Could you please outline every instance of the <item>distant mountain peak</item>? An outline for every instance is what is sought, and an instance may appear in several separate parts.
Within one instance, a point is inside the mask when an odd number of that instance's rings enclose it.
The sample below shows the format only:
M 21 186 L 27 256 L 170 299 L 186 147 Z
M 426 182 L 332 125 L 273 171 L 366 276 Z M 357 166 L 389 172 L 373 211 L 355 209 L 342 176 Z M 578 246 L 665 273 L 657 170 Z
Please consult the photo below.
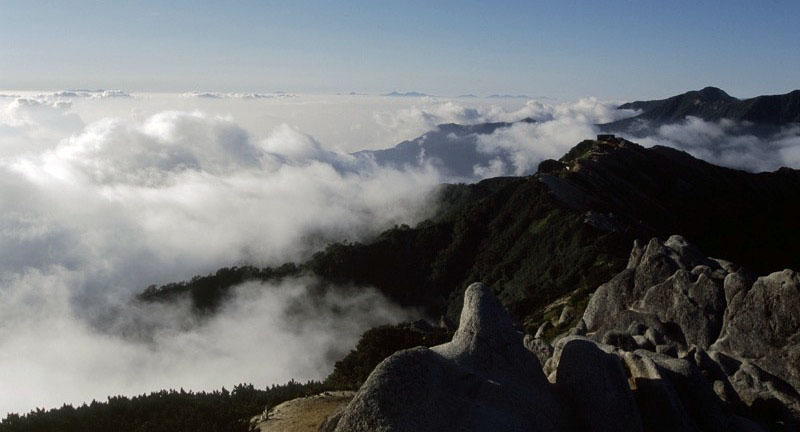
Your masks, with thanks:
M 641 110 L 641 114 L 601 126 L 601 130 L 622 132 L 630 131 L 629 127 L 641 128 L 641 120 L 645 120 L 651 127 L 683 121 L 688 116 L 696 117 L 707 121 L 718 121 L 724 119 L 747 122 L 760 128 L 769 132 L 774 132 L 775 127 L 800 122 L 800 92 L 796 91 L 781 95 L 760 96 L 747 99 L 737 99 L 719 88 L 710 86 L 699 90 L 693 90 L 682 94 L 659 100 L 636 101 L 620 105 L 619 109 Z
M 723 90 L 719 88 L 711 86 L 709 86 L 699 90 L 700 94 L 709 99 L 731 100 L 736 98 L 731 96 Z
M 351 154 L 357 157 L 366 156 L 372 158 L 380 165 L 391 166 L 399 168 L 406 166 L 416 166 L 428 162 L 435 164 L 441 174 L 451 179 L 463 181 L 476 179 L 476 167 L 486 167 L 500 160 L 505 167 L 512 167 L 513 163 L 510 154 L 502 149 L 496 152 L 480 151 L 478 137 L 482 135 L 490 135 L 499 129 L 511 127 L 515 124 L 523 124 L 536 123 L 535 119 L 525 118 L 514 122 L 494 122 L 470 124 L 446 123 L 438 124 L 435 128 L 412 140 L 404 141 L 393 147 L 385 149 L 359 151 Z
M 521 94 L 516 95 L 510 94 L 494 94 L 487 96 L 487 98 L 508 99 L 531 99 L 531 97 L 527 95 Z
M 738 99 L 731 96 L 723 90 L 719 88 L 715 87 L 708 86 L 698 91 L 694 91 L 688 92 L 685 95 L 699 96 L 703 101 L 708 102 L 724 102 L 737 101 Z

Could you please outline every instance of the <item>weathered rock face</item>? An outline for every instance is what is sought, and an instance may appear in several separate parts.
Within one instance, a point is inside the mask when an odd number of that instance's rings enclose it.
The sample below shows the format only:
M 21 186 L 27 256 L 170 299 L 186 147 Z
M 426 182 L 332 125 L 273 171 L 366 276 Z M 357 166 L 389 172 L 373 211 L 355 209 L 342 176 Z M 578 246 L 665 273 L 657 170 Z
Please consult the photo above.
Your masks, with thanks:
M 530 351 L 535 354 L 540 363 L 544 364 L 543 363 L 549 358 L 553 355 L 553 348 L 551 344 L 545 340 L 541 338 L 534 337 L 530 335 L 525 335 L 523 342 L 524 346 Z
M 674 236 L 663 242 L 653 238 L 646 246 L 635 243 L 627 268 L 595 292 L 582 318 L 590 338 L 612 345 L 623 354 L 635 388 L 646 430 L 689 430 L 712 417 L 722 418 L 725 410 L 742 415 L 752 415 L 772 428 L 800 427 L 800 395 L 797 391 L 800 386 L 800 275 L 790 269 L 754 280 L 747 272 L 725 261 L 709 259 L 679 236 Z M 645 411 L 662 410 L 677 406 L 674 401 L 687 408 L 705 407 L 694 414 L 663 429 L 647 424 Z M 700 430 L 719 430 L 727 420 L 719 420 L 713 424 L 705 424 Z M 554 361 L 548 359 L 546 365 L 552 368 Z M 742 425 L 747 422 L 740 418 L 736 423 Z M 661 417 L 676 418 L 663 412 Z M 555 360 L 560 346 L 556 343 Z M 655 397 L 660 403 L 650 403 Z
M 755 280 L 729 262 L 707 258 L 682 238 L 674 235 L 666 241 L 652 240 L 645 246 L 635 244 L 627 268 L 596 291 L 576 327 L 551 344 L 543 339 L 543 328 L 534 336 L 517 333 L 509 315 L 486 286 L 474 283 L 466 290 L 460 324 L 451 342 L 428 349 L 419 348 L 398 352 L 379 365 L 349 405 L 326 422 L 324 431 L 431 431 L 437 430 L 571 431 L 791 431 L 800 430 L 800 395 L 797 390 L 800 362 L 800 274 L 787 270 Z M 575 311 L 563 312 L 564 321 Z
M 451 342 L 430 349 L 418 348 L 398 352 L 381 363 L 372 373 L 338 421 L 335 431 L 436 431 L 449 430 L 472 431 L 496 430 L 513 431 L 559 431 L 568 429 L 566 412 L 557 401 L 536 357 L 523 346 L 523 335 L 514 329 L 511 318 L 487 287 L 474 283 L 467 289 L 459 327 Z
M 657 330 L 682 346 L 697 345 L 706 348 L 715 341 L 721 329 L 726 305 L 724 282 L 732 267 L 730 263 L 708 259 L 679 236 L 672 236 L 665 243 L 653 238 L 645 247 L 635 242 L 627 268 L 609 282 L 599 287 L 589 304 L 583 318 L 589 331 L 604 334 L 610 331 L 625 331 L 632 325 L 642 323 Z M 665 323 L 674 324 L 665 328 Z
M 642 423 L 619 356 L 602 351 L 595 342 L 579 337 L 573 336 L 566 339 L 566 343 L 562 344 L 556 375 L 556 386 L 564 398 L 577 414 L 580 429 L 590 431 L 642 431 Z
M 750 289 L 740 289 L 732 295 L 726 316 L 726 322 L 721 336 L 714 345 L 714 349 L 728 353 L 740 358 L 750 359 L 765 370 L 786 380 L 796 389 L 800 388 L 800 274 L 790 269 L 757 279 Z

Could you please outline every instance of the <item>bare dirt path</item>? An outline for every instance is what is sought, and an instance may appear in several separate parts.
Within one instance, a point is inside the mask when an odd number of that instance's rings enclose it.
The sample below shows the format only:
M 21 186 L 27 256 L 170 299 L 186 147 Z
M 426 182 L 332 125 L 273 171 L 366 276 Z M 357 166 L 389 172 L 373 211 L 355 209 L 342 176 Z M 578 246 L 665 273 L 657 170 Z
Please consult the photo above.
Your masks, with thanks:
M 349 402 L 356 392 L 347 391 L 331 391 L 308 397 L 294 399 L 275 406 L 267 413 L 253 419 L 254 426 L 251 430 L 262 432 L 316 432 L 325 418 L 339 407 Z

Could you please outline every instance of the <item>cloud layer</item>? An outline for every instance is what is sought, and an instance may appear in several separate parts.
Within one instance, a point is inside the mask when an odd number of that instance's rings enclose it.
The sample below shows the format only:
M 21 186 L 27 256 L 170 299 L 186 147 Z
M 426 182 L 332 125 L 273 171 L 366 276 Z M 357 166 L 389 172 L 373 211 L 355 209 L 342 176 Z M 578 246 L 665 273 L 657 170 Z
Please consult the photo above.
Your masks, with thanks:
M 474 170 L 476 175 L 481 177 L 503 175 L 522 175 L 534 173 L 538 165 L 543 159 L 557 159 L 582 140 L 592 138 L 597 132 L 596 124 L 608 122 L 631 116 L 634 112 L 626 110 L 617 110 L 614 105 L 602 102 L 591 97 L 568 104 L 545 105 L 534 101 L 529 102 L 520 110 L 500 116 L 506 121 L 513 121 L 525 118 L 534 119 L 533 123 L 519 122 L 507 128 L 499 129 L 492 134 L 480 136 L 478 140 L 478 148 L 481 152 L 489 154 L 507 154 L 511 163 L 503 163 L 498 157 L 488 166 L 475 165 Z
M 585 98 L 571 103 L 546 104 L 536 101 L 527 101 L 522 107 L 507 109 L 493 105 L 471 107 L 451 101 L 435 101 L 427 105 L 402 109 L 384 119 L 378 116 L 378 123 L 389 129 L 431 129 L 441 123 L 475 124 L 489 122 L 517 122 L 523 119 L 531 119 L 535 122 L 520 122 L 504 128 L 498 128 L 494 133 L 476 136 L 478 151 L 493 157 L 489 162 L 474 165 L 474 179 L 503 175 L 523 175 L 535 172 L 538 163 L 547 158 L 557 159 L 582 140 L 591 138 L 601 130 L 596 125 L 611 122 L 635 115 L 636 111 L 616 109 L 616 104 L 603 102 L 593 98 Z M 775 170 L 782 167 L 800 168 L 800 125 L 786 126 L 779 130 L 769 130 L 749 124 L 741 124 L 729 120 L 706 121 L 691 116 L 680 122 L 656 127 L 643 122 L 631 130 L 617 134 L 647 147 L 661 145 L 685 151 L 696 157 L 715 164 L 754 172 Z
M 226 266 L 248 263 L 266 266 L 301 260 L 331 241 L 362 239 L 396 223 L 413 223 L 426 215 L 430 190 L 442 180 L 431 170 L 400 171 L 382 168 L 340 152 L 327 150 L 315 139 L 287 125 L 259 140 L 228 117 L 207 115 L 196 111 L 163 111 L 140 119 L 105 118 L 86 124 L 72 111 L 71 101 L 18 98 L 5 105 L 1 140 L 17 147 L 4 149 L 0 161 L 0 250 L 0 363 L 4 384 L 18 389 L 0 396 L 0 411 L 19 410 L 168 387 L 211 388 L 249 380 L 261 385 L 292 379 L 322 378 L 335 357 L 351 347 L 359 333 L 373 325 L 409 317 L 366 288 L 346 294 L 334 294 L 294 319 L 302 324 L 288 327 L 285 310 L 305 294 L 307 281 L 298 280 L 279 286 L 242 287 L 240 296 L 212 321 L 194 326 L 174 326 L 169 323 L 191 320 L 185 310 L 130 309 L 130 297 L 148 285 L 182 280 Z M 123 336 L 130 323 L 149 319 L 154 313 L 162 318 L 156 340 L 146 344 Z
M 46 93 L 37 95 L 38 98 L 77 98 L 100 99 L 123 98 L 131 98 L 135 97 L 131 93 L 121 90 L 61 90 L 51 93 Z
M 285 281 L 279 285 L 248 283 L 238 287 L 233 301 L 226 303 L 222 311 L 207 321 L 197 322 L 187 307 L 158 305 L 136 308 L 122 304 L 116 322 L 119 326 L 125 320 L 147 321 L 158 330 L 146 339 L 122 337 L 115 333 L 99 331 L 64 310 L 75 273 L 63 270 L 47 274 L 30 274 L 14 285 L 18 290 L 4 293 L 12 298 L 0 307 L 5 320 L 14 320 L 14 327 L 3 326 L 0 335 L 4 354 L 0 357 L 5 391 L 0 393 L 0 406 L 5 410 L 27 410 L 37 406 L 59 406 L 65 402 L 78 403 L 93 399 L 102 400 L 110 394 L 139 394 L 164 388 L 213 389 L 247 380 L 263 385 L 285 381 L 290 377 L 302 380 L 323 378 L 334 360 L 343 357 L 366 328 L 380 324 L 410 319 L 413 315 L 390 304 L 374 291 L 362 289 L 333 289 L 321 298 L 316 295 L 310 300 L 308 288 L 312 281 L 302 279 Z M 18 295 L 29 299 L 36 293 L 36 314 L 11 308 Z
M 0 255 L 0 368 L 3 383 L 16 391 L 0 394 L 0 413 L 88 400 L 118 393 L 130 394 L 170 387 L 205 389 L 249 381 L 261 386 L 290 379 L 320 378 L 330 370 L 331 360 L 350 348 L 360 332 L 376 324 L 415 317 L 413 311 L 400 311 L 367 287 L 341 287 L 318 303 L 304 301 L 312 281 L 300 279 L 277 285 L 245 284 L 219 316 L 199 323 L 183 306 L 132 307 L 130 297 L 147 286 L 182 280 L 226 266 L 245 264 L 274 265 L 304 259 L 330 241 L 366 239 L 394 223 L 415 223 L 430 213 L 433 188 L 447 179 L 423 156 L 412 167 L 388 168 L 349 153 L 366 148 L 383 148 L 417 136 L 443 123 L 515 122 L 529 117 L 534 123 L 518 123 L 472 139 L 490 162 L 473 166 L 474 179 L 532 172 L 542 159 L 560 157 L 574 145 L 598 132 L 596 125 L 635 114 L 614 109 L 615 105 L 590 98 L 568 103 L 509 100 L 456 101 L 432 98 L 372 98 L 364 96 L 249 97 L 247 93 L 189 97 L 83 91 L 12 95 L 0 99 Z M 767 138 L 753 136 L 741 125 L 689 119 L 634 138 L 645 145 L 671 145 L 716 163 L 755 170 L 800 165 L 800 128 L 788 128 Z M 139 324 L 156 332 L 145 338 L 135 337 Z
M 754 172 L 769 171 L 782 167 L 800 168 L 800 125 L 788 126 L 765 135 L 749 124 L 741 124 L 725 119 L 715 122 L 707 121 L 694 117 L 688 117 L 683 121 L 654 128 L 646 124 L 640 125 L 640 132 L 629 138 L 646 146 L 662 145 L 685 151 L 698 158 L 720 165 Z

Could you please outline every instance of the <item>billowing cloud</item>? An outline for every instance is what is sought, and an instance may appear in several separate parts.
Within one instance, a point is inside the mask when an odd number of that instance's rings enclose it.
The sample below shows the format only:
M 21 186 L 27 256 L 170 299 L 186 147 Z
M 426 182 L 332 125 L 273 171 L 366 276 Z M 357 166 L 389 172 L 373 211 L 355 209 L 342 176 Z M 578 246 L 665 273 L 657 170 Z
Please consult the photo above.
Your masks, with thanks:
M 706 121 L 696 117 L 687 117 L 684 121 L 652 128 L 645 124 L 640 125 L 638 134 L 629 138 L 646 146 L 662 145 L 685 151 L 700 159 L 719 165 L 756 172 L 763 171 L 772 171 L 783 166 L 800 168 L 800 126 L 790 126 L 765 135 L 750 124 L 742 124 L 726 119 L 718 121 Z
M 69 112 L 72 102 L 62 100 L 54 101 L 50 101 L 42 99 L 18 97 L 6 106 L 2 113 L 2 119 L 6 125 L 13 127 L 38 126 L 45 126 L 49 128 L 57 128 L 62 129 L 79 127 L 83 124 L 77 116 Z
M 85 244 L 87 265 L 100 253 L 106 261 L 127 253 L 162 262 L 161 267 L 178 266 L 173 277 L 185 277 L 195 272 L 245 260 L 276 264 L 283 260 L 298 259 L 318 244 L 306 245 L 303 238 L 326 233 L 321 239 L 359 238 L 359 233 L 369 233 L 399 221 L 412 221 L 420 216 L 426 197 L 424 193 L 441 180 L 434 171 L 422 169 L 410 172 L 379 168 L 363 160 L 357 167 L 351 156 L 325 150 L 311 137 L 288 127 L 281 127 L 260 143 L 230 120 L 195 113 L 162 112 L 135 124 L 108 118 L 89 125 L 82 131 L 60 141 L 54 148 L 33 156 L 28 155 L 2 160 L 0 173 L 15 190 L 27 190 L 23 195 L 12 194 L 2 203 L 7 215 L 18 215 L 16 224 L 37 223 L 39 231 L 75 233 L 79 241 L 64 248 L 63 257 Z M 125 248 L 118 248 L 122 238 L 128 242 Z M 178 262 L 193 262 L 189 269 Z
M 443 123 L 473 124 L 501 122 L 517 122 L 524 119 L 532 119 L 538 122 L 565 122 L 581 125 L 581 133 L 594 124 L 609 122 L 632 116 L 637 113 L 630 110 L 617 110 L 615 104 L 602 102 L 594 98 L 587 98 L 569 103 L 546 104 L 536 100 L 530 100 L 521 105 L 517 104 L 503 105 L 493 102 L 468 105 L 462 102 L 430 100 L 428 104 L 416 105 L 398 110 L 375 113 L 376 122 L 390 134 L 398 133 L 398 139 L 409 139 L 399 134 L 415 130 L 417 136 Z M 489 152 L 493 145 L 488 142 L 482 147 Z M 505 147 L 521 147 L 517 144 L 505 143 Z M 542 143 L 528 143 L 530 148 Z M 540 138 L 547 138 L 541 134 Z M 547 128 L 556 127 L 552 125 Z
M 202 114 L 169 111 L 157 114 L 147 119 L 144 124 L 133 125 L 111 118 L 101 120 L 88 126 L 80 133 L 62 141 L 53 151 L 44 154 L 40 163 L 74 177 L 78 175 L 89 176 L 94 183 L 120 183 L 153 184 L 161 183 L 175 173 L 190 170 L 218 175 L 259 164 L 259 150 L 250 144 L 248 133 L 227 119 L 210 118 Z
M 617 110 L 613 104 L 605 103 L 593 98 L 585 98 L 572 103 L 546 104 L 536 101 L 529 101 L 519 108 L 510 110 L 494 105 L 468 109 L 451 102 L 434 106 L 426 110 L 404 110 L 399 113 L 398 118 L 407 120 L 415 117 L 417 122 L 438 123 L 445 119 L 452 122 L 470 124 L 493 122 L 514 123 L 507 127 L 498 128 L 492 134 L 480 134 L 460 138 L 464 145 L 475 145 L 478 152 L 488 156 L 488 163 L 477 161 L 473 167 L 474 179 L 503 175 L 525 175 L 535 172 L 539 162 L 548 158 L 558 158 L 579 142 L 596 134 L 597 130 L 596 124 L 616 120 L 634 115 L 633 111 Z M 525 118 L 533 121 L 520 122 Z
M 52 143 L 84 127 L 84 123 L 80 117 L 71 111 L 72 102 L 60 100 L 55 101 L 25 97 L 17 97 L 4 106 L 0 106 L 0 158 L 23 153 L 37 153 L 52 146 Z
M 55 407 L 68 402 L 77 404 L 92 399 L 104 400 L 110 394 L 139 394 L 162 388 L 214 389 L 235 384 L 245 379 L 262 385 L 294 379 L 321 379 L 329 372 L 331 363 L 345 354 L 365 329 L 379 324 L 407 320 L 415 315 L 390 304 L 373 290 L 349 288 L 330 289 L 322 298 L 316 292 L 311 302 L 308 286 L 314 281 L 301 279 L 288 280 L 276 285 L 250 282 L 238 287 L 232 301 L 225 304 L 223 310 L 210 319 L 198 321 L 185 305 L 120 306 L 122 313 L 114 323 L 119 327 L 135 321 L 138 329 L 143 320 L 157 330 L 146 337 L 121 337 L 114 331 L 100 331 L 74 316 L 69 308 L 70 291 L 78 272 L 62 269 L 46 274 L 33 270 L 13 282 L 14 290 L 6 290 L 0 310 L 6 325 L 0 327 L 0 343 L 5 354 L 0 357 L 4 388 L 14 390 L 0 393 L 0 407 L 5 411 L 25 411 L 37 406 Z M 24 301 L 33 302 L 24 310 L 17 307 Z
M 38 98 L 59 99 L 81 98 L 96 99 L 128 98 L 134 98 L 133 94 L 122 90 L 61 90 L 51 93 L 41 94 L 37 95 Z
M 539 163 L 545 159 L 557 159 L 562 156 L 578 143 L 583 140 L 593 136 L 597 130 L 593 123 L 584 118 L 578 118 L 570 116 L 559 117 L 532 123 L 516 123 L 509 127 L 500 129 L 491 134 L 478 136 L 478 150 L 484 153 L 493 154 L 506 154 L 511 163 L 503 167 L 505 172 L 499 172 L 497 168 L 487 171 L 485 166 L 475 166 L 475 175 L 482 177 L 487 174 L 496 175 L 522 175 L 534 173 Z
M 591 97 L 569 104 L 546 105 L 532 100 L 519 110 L 501 114 L 493 113 L 489 118 L 510 121 L 522 118 L 530 118 L 537 121 L 532 123 L 517 123 L 507 128 L 501 128 L 488 135 L 480 135 L 477 139 L 479 151 L 491 155 L 498 155 L 491 165 L 479 164 L 473 168 L 477 178 L 505 174 L 523 175 L 534 172 L 539 162 L 548 158 L 557 159 L 582 140 L 591 138 L 600 131 L 595 125 L 614 121 L 635 115 L 634 111 L 616 109 L 613 104 L 602 103 Z M 718 165 L 750 171 L 772 171 L 783 166 L 800 169 L 800 126 L 794 125 L 766 133 L 764 128 L 725 119 L 718 121 L 707 121 L 694 117 L 689 117 L 682 122 L 653 127 L 643 122 L 632 132 L 620 134 L 630 140 L 648 147 L 658 145 L 669 146 L 689 153 L 696 157 Z
M 256 138 L 229 117 L 192 111 L 161 111 L 149 116 L 107 117 L 84 125 L 68 101 L 17 98 L 3 108 L 3 124 L 14 131 L 3 138 L 21 148 L 0 156 L 0 263 L 0 353 L 0 367 L 20 390 L 0 399 L 0 411 L 17 410 L 168 387 L 211 388 L 249 380 L 264 385 L 293 378 L 319 378 L 329 371 L 333 358 L 348 350 L 360 332 L 375 324 L 409 317 L 365 288 L 330 296 L 296 326 L 288 328 L 284 310 L 301 299 L 309 282 L 299 279 L 280 286 L 249 286 L 211 322 L 196 323 L 180 308 L 155 311 L 152 307 L 131 309 L 130 297 L 148 285 L 178 281 L 222 267 L 241 264 L 272 265 L 301 260 L 331 241 L 364 239 L 396 223 L 414 223 L 429 213 L 429 194 L 442 179 L 429 167 L 405 171 L 376 167 L 373 162 L 328 149 L 311 136 L 289 126 L 279 126 L 264 138 Z M 165 318 L 152 324 L 158 331 L 153 341 L 129 340 L 131 322 L 147 321 L 152 314 Z M 191 324 L 172 326 L 171 321 Z

